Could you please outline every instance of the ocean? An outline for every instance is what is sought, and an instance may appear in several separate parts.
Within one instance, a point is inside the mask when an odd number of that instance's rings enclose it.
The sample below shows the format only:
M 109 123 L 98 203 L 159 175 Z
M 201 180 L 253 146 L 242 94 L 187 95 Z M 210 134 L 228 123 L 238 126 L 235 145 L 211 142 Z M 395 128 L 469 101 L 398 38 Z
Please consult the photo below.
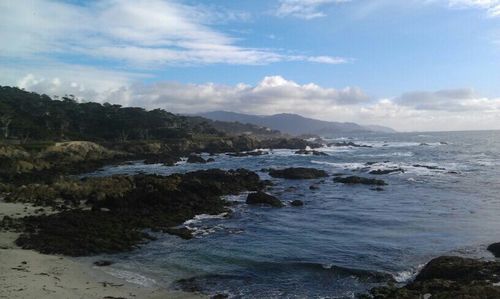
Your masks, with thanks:
M 262 179 L 271 179 L 275 185 L 268 191 L 286 203 L 297 198 L 306 204 L 302 207 L 287 206 L 281 209 L 245 205 L 246 194 L 228 197 L 235 203 L 231 217 L 201 215 L 183 224 L 195 232 L 195 238 L 187 241 L 167 234 L 154 234 L 158 239 L 143 246 L 136 251 L 105 257 L 117 262 L 105 271 L 140 284 L 157 284 L 170 288 L 202 291 L 207 294 L 227 294 L 231 298 L 350 298 L 393 279 L 402 284 L 411 279 L 427 261 L 441 255 L 457 255 L 488 259 L 493 257 L 484 250 L 489 243 L 500 242 L 500 131 L 495 131 L 473 132 L 408 133 L 346 136 L 331 138 L 329 142 L 349 141 L 370 147 L 325 147 L 318 149 L 329 156 L 296 155 L 293 150 L 272 150 L 269 155 L 244 157 L 231 157 L 224 154 L 214 156 L 215 162 L 206 164 L 191 164 L 183 163 L 173 166 L 135 164 L 107 167 L 89 175 L 104 176 L 118 174 L 150 173 L 167 174 L 212 168 L 230 169 L 245 168 L 258 172 Z M 332 176 L 324 179 L 296 181 L 270 178 L 261 168 L 310 167 L 326 170 Z M 349 186 L 333 182 L 333 176 L 338 174 L 374 177 L 385 180 L 388 184 L 381 192 L 364 185 Z M 381 175 L 371 175 L 370 170 L 400 169 L 404 171 Z M 308 188 L 314 184 L 318 185 L 317 190 Z

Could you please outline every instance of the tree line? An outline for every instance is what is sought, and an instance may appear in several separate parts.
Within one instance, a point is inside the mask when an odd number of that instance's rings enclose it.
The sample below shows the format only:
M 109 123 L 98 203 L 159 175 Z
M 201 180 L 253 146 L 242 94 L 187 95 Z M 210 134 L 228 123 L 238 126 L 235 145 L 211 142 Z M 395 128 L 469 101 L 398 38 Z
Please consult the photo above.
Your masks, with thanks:
M 25 91 L 16 87 L 0 86 L 0 137 L 5 140 L 18 140 L 23 143 L 32 140 L 109 140 L 118 141 L 181 138 L 186 138 L 195 134 L 222 135 L 207 122 L 193 121 L 189 117 L 176 115 L 161 109 L 147 110 L 137 107 L 123 107 L 119 105 L 106 103 L 102 104 L 93 102 L 79 102 L 74 96 L 70 95 L 53 99 L 46 95 Z

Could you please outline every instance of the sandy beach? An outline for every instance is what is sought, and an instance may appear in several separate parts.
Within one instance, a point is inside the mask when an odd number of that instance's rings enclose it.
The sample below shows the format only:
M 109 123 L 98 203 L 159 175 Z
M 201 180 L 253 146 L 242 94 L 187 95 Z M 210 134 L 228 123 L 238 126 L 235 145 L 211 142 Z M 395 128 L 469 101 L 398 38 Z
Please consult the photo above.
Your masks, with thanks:
M 34 251 L 20 249 L 14 244 L 17 234 L 10 232 L 0 232 L 0 298 L 19 299 L 26 299 L 35 298 L 39 299 L 78 298 L 104 298 L 108 299 L 117 298 L 168 298 L 177 299 L 204 298 L 195 294 L 165 290 L 158 286 L 150 287 L 130 283 L 109 275 L 98 267 L 62 256 L 40 254 Z M 0 200 L 0 218 L 7 216 L 14 218 L 36 213 L 37 208 L 30 205 L 15 203 L 7 203 Z

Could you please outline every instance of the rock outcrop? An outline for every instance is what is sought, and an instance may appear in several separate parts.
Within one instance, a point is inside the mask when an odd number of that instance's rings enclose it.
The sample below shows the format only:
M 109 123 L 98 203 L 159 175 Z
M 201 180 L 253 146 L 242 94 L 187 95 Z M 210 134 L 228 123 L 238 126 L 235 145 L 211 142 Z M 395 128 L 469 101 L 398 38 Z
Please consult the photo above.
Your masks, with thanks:
M 403 173 L 405 172 L 404 169 L 400 168 L 397 168 L 393 169 L 379 169 L 370 171 L 369 174 L 376 175 L 382 175 L 394 173 L 400 172 Z
M 300 155 L 305 155 L 322 156 L 329 156 L 329 155 L 323 152 L 318 151 L 314 150 L 309 150 L 303 149 L 295 152 L 295 154 Z
M 63 254 L 73 256 L 91 255 L 124 251 L 133 249 L 152 238 L 144 230 L 164 231 L 185 237 L 185 232 L 170 229 L 199 214 L 219 214 L 225 212 L 227 203 L 220 197 L 224 195 L 236 194 L 246 191 L 260 191 L 264 186 L 256 173 L 243 169 L 227 171 L 212 169 L 168 176 L 144 175 L 89 179 L 84 181 L 64 182 L 65 186 L 41 185 L 35 184 L 15 196 L 12 201 L 51 202 L 52 198 L 61 198 L 55 203 L 63 212 L 48 215 L 30 216 L 22 219 L 21 234 L 16 242 L 18 246 L 49 254 Z M 51 193 L 46 197 L 41 197 L 47 190 Z
M 443 256 L 431 260 L 421 271 L 414 280 L 405 286 L 400 288 L 394 286 L 380 287 L 372 289 L 369 295 L 364 295 L 359 298 L 390 299 L 410 299 L 431 298 L 448 299 L 465 298 L 469 299 L 478 298 L 500 298 L 500 262 L 494 261 L 481 261 L 473 259 L 451 256 Z
M 298 180 L 299 179 L 314 179 L 319 178 L 328 177 L 328 173 L 326 171 L 312 168 L 296 167 L 298 168 L 275 169 L 270 169 L 268 174 L 272 177 L 277 178 L 294 179 Z
M 264 192 L 260 192 L 252 193 L 248 194 L 246 201 L 247 204 L 254 205 L 268 205 L 270 206 L 280 208 L 278 207 L 283 207 L 283 203 L 277 198 Z

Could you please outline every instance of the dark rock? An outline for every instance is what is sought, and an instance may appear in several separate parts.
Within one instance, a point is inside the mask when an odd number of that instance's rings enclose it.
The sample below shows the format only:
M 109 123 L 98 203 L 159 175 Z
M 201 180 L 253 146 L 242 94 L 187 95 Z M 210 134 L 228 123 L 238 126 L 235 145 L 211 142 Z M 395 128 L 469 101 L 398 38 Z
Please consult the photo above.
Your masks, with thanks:
M 314 184 L 310 186 L 309 189 L 312 190 L 319 190 L 320 188 L 321 187 L 317 184 Z
M 303 201 L 299 200 L 294 200 L 290 203 L 292 206 L 299 207 L 297 206 L 302 206 L 304 205 Z
M 109 266 L 113 264 L 113 262 L 108 260 L 98 260 L 93 263 L 94 265 L 100 267 Z
M 500 274 L 500 263 L 494 262 L 485 262 L 469 258 L 465 258 L 453 256 L 441 256 L 430 261 L 420 272 L 415 279 L 415 282 L 419 282 L 428 280 L 437 279 L 460 281 L 469 282 L 476 280 L 488 279 L 494 274 Z M 494 279 L 495 282 L 499 281 L 500 277 Z
M 228 156 L 235 157 L 239 157 L 256 156 L 266 155 L 270 154 L 266 151 L 250 151 L 246 152 L 243 152 L 227 153 Z
M 497 285 L 500 280 L 500 262 L 482 261 L 466 258 L 450 256 L 443 256 L 431 260 L 421 271 L 417 276 L 414 281 L 401 288 L 394 286 L 380 287 L 370 290 L 371 298 L 384 299 L 411 298 L 433 298 L 446 299 L 465 298 L 469 299 L 478 298 L 500 298 L 500 287 Z
M 187 228 L 183 227 L 181 228 L 169 228 L 162 230 L 166 233 L 173 235 L 175 235 L 183 239 L 188 240 L 193 238 L 192 231 Z
M 269 175 L 275 178 L 296 179 L 312 179 L 324 177 L 328 177 L 328 173 L 323 170 L 320 170 L 312 168 L 306 168 L 300 167 L 298 168 L 289 168 L 277 170 L 278 169 L 272 169 L 269 171 Z
M 212 295 L 211 299 L 224 299 L 229 298 L 229 295 L 225 294 L 217 294 L 213 296 Z
M 399 168 L 395 169 L 388 169 L 380 170 L 382 169 L 377 170 L 373 170 L 369 172 L 369 174 L 378 175 L 383 175 L 398 172 L 402 172 L 402 173 L 406 172 L 403 170 L 405 169 Z
M 262 140 L 260 143 L 260 148 L 279 149 L 306 149 L 307 147 L 312 148 L 318 148 L 322 146 L 322 144 L 309 142 L 303 139 L 297 138 L 279 138 L 275 139 Z
M 215 162 L 215 159 L 213 158 L 209 158 L 205 161 L 208 163 Z
M 413 167 L 421 168 L 425 168 L 431 170 L 446 170 L 446 169 L 435 166 L 422 165 L 418 164 L 414 164 Z
M 189 155 L 189 157 L 187 159 L 187 163 L 207 163 L 207 161 L 200 156 L 196 155 Z
M 371 148 L 372 146 L 365 145 L 361 145 L 351 142 L 347 142 L 343 141 L 345 142 L 337 142 L 328 144 L 328 146 L 343 147 L 352 147 L 367 148 Z
M 371 190 L 380 192 L 385 190 L 381 187 L 377 187 L 372 189 Z
M 255 205 L 260 204 L 264 204 L 269 205 L 273 207 L 282 207 L 283 203 L 277 198 L 273 196 L 263 192 L 258 191 L 260 192 L 252 193 L 248 194 L 246 202 L 248 204 Z
M 16 241 L 17 246 L 27 249 L 34 249 L 45 254 L 63 254 L 73 256 L 93 255 L 107 253 L 115 253 L 134 249 L 141 244 L 153 238 L 143 231 L 148 228 L 154 231 L 164 230 L 175 233 L 167 228 L 177 226 L 199 214 L 220 214 L 226 211 L 226 201 L 220 197 L 224 195 L 238 194 L 244 191 L 260 191 L 264 186 L 256 173 L 243 169 L 227 171 L 212 169 L 168 176 L 146 175 L 139 175 L 131 177 L 121 176 L 117 177 L 88 179 L 85 183 L 97 184 L 102 180 L 103 191 L 110 189 L 109 193 L 95 198 L 90 204 L 93 209 L 70 209 L 56 214 L 22 217 L 21 235 Z M 179 230 L 175 234 L 186 237 L 187 233 Z M 75 190 L 83 189 L 81 185 L 75 185 Z M 81 197 L 74 190 L 75 200 Z M 116 190 L 114 184 L 120 184 Z
M 323 156 L 329 156 L 329 155 L 323 152 L 312 150 L 308 150 L 302 149 L 297 151 L 296 150 L 295 154 L 300 155 L 306 155 Z
M 500 243 L 493 243 L 487 247 L 487 250 L 491 252 L 495 257 L 500 257 Z
M 346 184 L 357 184 L 372 185 L 376 185 L 380 186 L 387 185 L 383 180 L 374 179 L 361 177 L 355 176 L 351 176 L 347 177 L 337 177 L 333 179 L 334 182 Z

